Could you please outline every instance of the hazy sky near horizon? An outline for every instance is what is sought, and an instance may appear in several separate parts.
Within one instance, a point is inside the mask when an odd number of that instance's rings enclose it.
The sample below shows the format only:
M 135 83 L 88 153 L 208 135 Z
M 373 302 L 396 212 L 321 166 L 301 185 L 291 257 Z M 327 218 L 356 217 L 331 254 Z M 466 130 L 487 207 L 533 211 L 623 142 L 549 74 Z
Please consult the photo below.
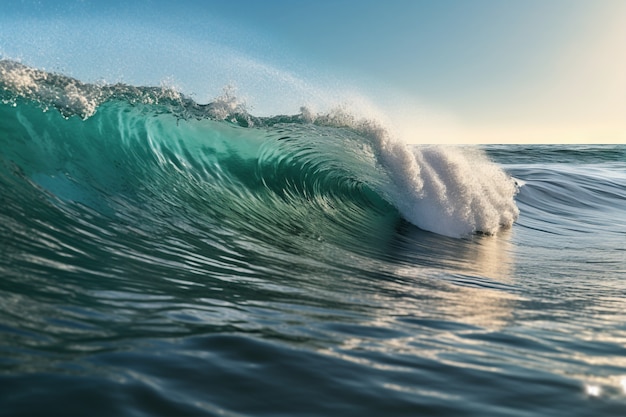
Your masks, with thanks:
M 227 83 L 235 86 L 255 114 L 296 113 L 302 103 L 319 107 L 346 99 L 391 115 L 406 128 L 400 129 L 409 141 L 442 142 L 615 142 L 626 144 L 626 0 L 527 0 L 523 1 L 481 0 L 466 1 L 372 0 L 299 1 L 295 0 L 185 1 L 101 2 L 93 0 L 14 1 L 0 0 L 0 56 L 93 81 L 99 79 L 141 84 L 171 83 L 204 102 L 216 96 Z

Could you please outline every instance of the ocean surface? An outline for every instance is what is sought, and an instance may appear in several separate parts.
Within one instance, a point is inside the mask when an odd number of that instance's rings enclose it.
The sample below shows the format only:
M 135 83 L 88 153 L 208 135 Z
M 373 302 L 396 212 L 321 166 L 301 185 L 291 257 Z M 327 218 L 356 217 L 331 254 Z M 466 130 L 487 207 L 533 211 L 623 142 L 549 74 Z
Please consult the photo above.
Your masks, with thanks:
M 0 62 L 0 416 L 135 416 L 620 416 L 626 414 L 626 145 L 548 146 L 421 146 L 402 143 L 375 121 L 360 119 L 344 109 L 317 115 L 305 108 L 295 115 L 256 118 L 227 94 L 204 106 L 168 88 L 89 84 L 6 60 Z

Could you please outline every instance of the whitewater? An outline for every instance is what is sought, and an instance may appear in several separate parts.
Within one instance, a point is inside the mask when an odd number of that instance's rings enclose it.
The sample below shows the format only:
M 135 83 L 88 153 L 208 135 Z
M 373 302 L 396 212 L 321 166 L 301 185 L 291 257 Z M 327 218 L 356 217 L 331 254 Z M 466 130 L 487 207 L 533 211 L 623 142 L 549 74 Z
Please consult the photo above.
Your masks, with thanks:
M 626 149 L 625 145 L 552 146 L 459 146 L 409 145 L 394 134 L 394 127 L 344 108 L 317 113 L 303 106 L 297 114 L 257 117 L 229 92 L 204 105 L 172 88 L 87 82 L 6 59 L 0 62 L 0 404 L 7 415 L 53 414 L 66 415 L 512 415 L 619 415 L 626 403 L 624 272 L 626 268 Z

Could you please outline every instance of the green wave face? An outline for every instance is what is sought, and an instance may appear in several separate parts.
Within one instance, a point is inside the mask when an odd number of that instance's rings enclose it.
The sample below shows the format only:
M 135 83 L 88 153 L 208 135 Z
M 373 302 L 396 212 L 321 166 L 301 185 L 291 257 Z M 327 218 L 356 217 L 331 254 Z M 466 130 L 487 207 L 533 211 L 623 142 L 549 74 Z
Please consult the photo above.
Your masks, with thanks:
M 15 211 L 21 206 L 31 207 L 51 204 L 62 210 L 88 209 L 109 220 L 127 222 L 160 235 L 170 228 L 193 228 L 201 235 L 240 232 L 254 240 L 295 247 L 306 245 L 306 239 L 329 240 L 349 246 L 359 242 L 370 242 L 394 231 L 394 224 L 400 220 L 398 212 L 372 189 L 387 180 L 376 165 L 372 152 L 355 133 L 342 129 L 296 124 L 276 124 L 270 127 L 247 128 L 225 121 L 206 119 L 181 120 L 171 113 L 155 111 L 154 106 L 133 105 L 126 101 L 114 100 L 101 105 L 93 116 L 85 120 L 75 117 L 65 118 L 57 111 L 43 112 L 36 103 L 21 102 L 17 107 L 1 106 L 0 130 L 11 133 L 2 137 L 4 180 L 20 181 L 12 186 L 28 201 L 13 201 Z

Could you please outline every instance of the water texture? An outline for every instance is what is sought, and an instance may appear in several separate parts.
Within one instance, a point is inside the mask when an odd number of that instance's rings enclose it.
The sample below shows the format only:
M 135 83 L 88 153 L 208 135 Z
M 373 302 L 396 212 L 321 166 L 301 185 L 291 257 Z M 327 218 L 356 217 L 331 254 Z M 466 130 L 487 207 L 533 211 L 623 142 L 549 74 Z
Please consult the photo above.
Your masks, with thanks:
M 626 405 L 626 312 L 624 276 L 626 271 L 626 146 L 502 146 L 470 147 L 410 146 L 398 141 L 375 121 L 358 119 L 345 110 L 316 115 L 303 108 L 300 114 L 261 118 L 251 115 L 228 94 L 204 106 L 172 90 L 124 85 L 93 85 L 5 60 L 0 65 L 0 415 L 342 415 L 558 416 L 621 415 Z

